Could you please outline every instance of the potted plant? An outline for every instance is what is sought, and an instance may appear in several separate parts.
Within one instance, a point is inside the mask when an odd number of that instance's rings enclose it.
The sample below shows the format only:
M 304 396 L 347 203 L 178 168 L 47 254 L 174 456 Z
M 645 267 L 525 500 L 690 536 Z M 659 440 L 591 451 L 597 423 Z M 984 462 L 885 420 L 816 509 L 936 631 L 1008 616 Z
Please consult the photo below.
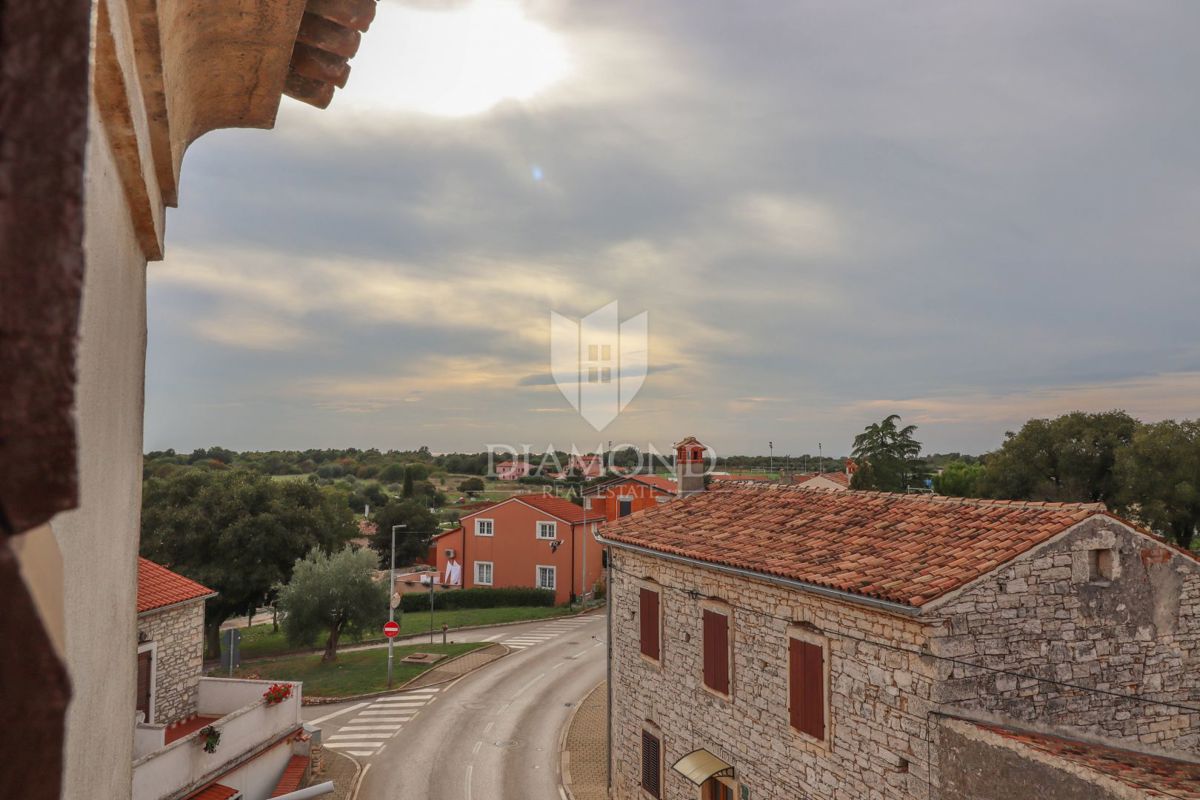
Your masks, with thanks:
M 291 696 L 292 692 L 292 685 L 289 683 L 275 683 L 268 688 L 263 694 L 263 698 L 268 706 L 280 703 Z
M 209 725 L 199 730 L 200 736 L 198 740 L 202 745 L 205 752 L 210 754 L 215 752 L 221 738 L 221 732 L 212 725 Z

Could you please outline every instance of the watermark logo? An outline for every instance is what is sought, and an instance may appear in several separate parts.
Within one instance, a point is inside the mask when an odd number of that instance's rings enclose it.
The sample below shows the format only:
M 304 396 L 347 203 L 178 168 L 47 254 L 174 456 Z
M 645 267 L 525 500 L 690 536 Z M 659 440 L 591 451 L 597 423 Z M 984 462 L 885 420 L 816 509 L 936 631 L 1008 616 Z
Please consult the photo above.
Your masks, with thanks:
M 646 311 L 621 323 L 618 316 L 618 303 L 614 301 L 577 321 L 552 311 L 550 316 L 551 334 L 551 372 L 556 384 L 571 405 L 599 432 L 607 427 L 632 400 L 644 383 L 648 367 L 648 317 Z

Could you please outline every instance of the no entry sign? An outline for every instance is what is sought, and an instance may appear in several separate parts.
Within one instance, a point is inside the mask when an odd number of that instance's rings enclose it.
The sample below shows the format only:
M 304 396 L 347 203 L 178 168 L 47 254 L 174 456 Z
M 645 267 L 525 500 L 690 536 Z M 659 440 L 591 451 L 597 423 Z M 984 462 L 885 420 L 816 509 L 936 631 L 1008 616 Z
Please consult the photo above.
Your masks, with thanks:
M 400 633 L 400 625 L 394 621 L 389 621 L 383 625 L 383 632 L 386 637 L 390 638 L 394 638 Z

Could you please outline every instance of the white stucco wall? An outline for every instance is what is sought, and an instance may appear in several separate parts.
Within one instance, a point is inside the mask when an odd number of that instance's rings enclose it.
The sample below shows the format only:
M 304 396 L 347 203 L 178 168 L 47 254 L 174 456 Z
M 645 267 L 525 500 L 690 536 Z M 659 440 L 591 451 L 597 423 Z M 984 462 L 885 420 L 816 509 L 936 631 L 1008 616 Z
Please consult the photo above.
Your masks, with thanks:
M 131 785 L 134 699 L 136 672 L 136 560 L 140 522 L 144 367 L 146 342 L 145 261 L 135 239 L 106 133 L 96 116 L 93 102 L 87 158 L 85 242 L 87 260 L 80 331 L 76 408 L 79 442 L 80 508 L 55 518 L 52 526 L 63 556 L 66 657 L 74 692 L 67 718 L 63 798 L 128 798 Z

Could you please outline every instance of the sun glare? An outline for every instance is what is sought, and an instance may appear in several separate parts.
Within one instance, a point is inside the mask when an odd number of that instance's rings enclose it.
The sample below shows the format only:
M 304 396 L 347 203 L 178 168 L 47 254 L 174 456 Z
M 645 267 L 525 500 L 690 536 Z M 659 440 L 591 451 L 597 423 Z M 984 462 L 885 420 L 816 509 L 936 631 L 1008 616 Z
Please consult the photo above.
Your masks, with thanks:
M 504 100 L 526 101 L 564 78 L 570 71 L 569 55 L 561 37 L 540 23 L 529 20 L 520 4 L 508 0 L 478 0 L 444 10 L 413 9 L 396 2 L 382 2 L 371 30 L 353 64 L 353 78 L 338 100 L 359 109 L 411 111 L 451 117 L 482 114 Z

